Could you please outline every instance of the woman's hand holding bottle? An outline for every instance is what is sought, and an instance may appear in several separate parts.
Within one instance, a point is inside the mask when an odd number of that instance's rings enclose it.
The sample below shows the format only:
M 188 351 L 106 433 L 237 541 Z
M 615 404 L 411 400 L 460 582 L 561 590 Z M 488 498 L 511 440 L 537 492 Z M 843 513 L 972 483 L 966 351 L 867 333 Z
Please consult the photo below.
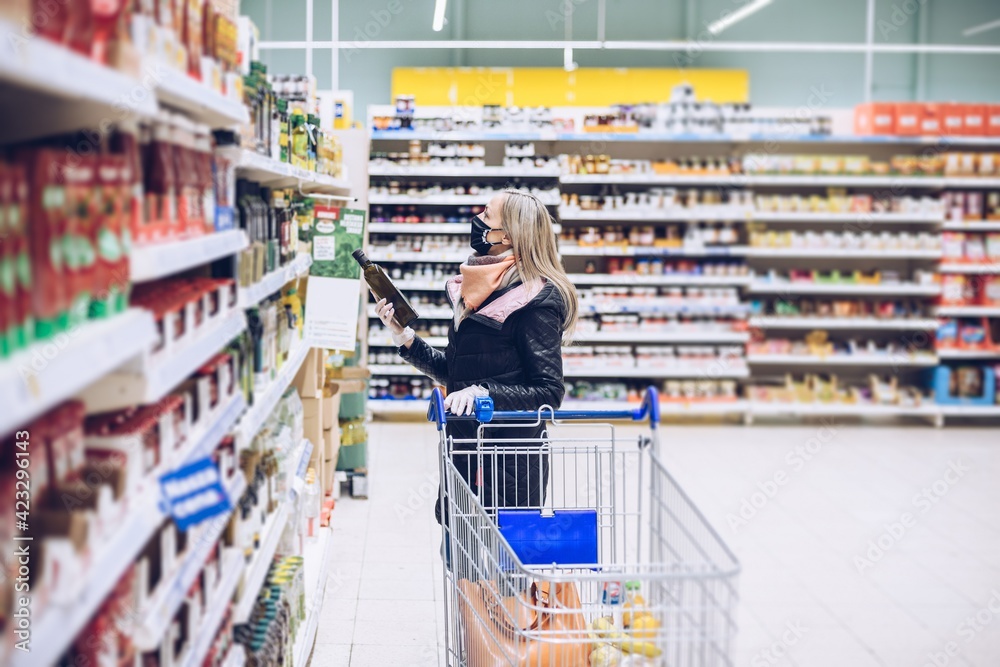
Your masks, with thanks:
M 404 346 L 408 347 L 415 336 L 414 331 L 409 327 L 403 327 L 394 319 L 395 311 L 393 305 L 384 298 L 376 302 L 375 307 L 376 314 L 385 326 L 389 329 L 394 344 L 398 347 Z

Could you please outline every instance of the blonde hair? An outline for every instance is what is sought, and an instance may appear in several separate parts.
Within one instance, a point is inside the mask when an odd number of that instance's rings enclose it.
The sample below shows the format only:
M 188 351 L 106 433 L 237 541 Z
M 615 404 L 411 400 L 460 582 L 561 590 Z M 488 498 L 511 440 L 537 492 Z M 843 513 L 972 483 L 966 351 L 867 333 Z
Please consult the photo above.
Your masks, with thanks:
M 503 228 L 511 243 L 522 281 L 527 284 L 543 279 L 553 284 L 560 294 L 564 305 L 563 338 L 567 343 L 575 331 L 578 315 L 578 299 L 575 287 L 568 277 L 559 258 L 552 218 L 545 205 L 538 197 L 520 190 L 509 188 L 502 191 L 505 195 L 500 213 Z

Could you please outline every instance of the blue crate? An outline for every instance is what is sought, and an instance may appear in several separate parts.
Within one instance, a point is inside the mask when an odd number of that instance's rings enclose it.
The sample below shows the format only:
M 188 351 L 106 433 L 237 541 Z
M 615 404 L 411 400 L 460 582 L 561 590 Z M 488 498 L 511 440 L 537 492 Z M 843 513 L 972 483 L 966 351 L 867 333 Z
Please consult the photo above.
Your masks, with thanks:
M 518 510 L 502 509 L 497 512 L 497 521 L 500 532 L 524 565 L 567 565 L 596 564 L 598 560 L 597 510 L 558 510 L 548 516 L 537 510 Z

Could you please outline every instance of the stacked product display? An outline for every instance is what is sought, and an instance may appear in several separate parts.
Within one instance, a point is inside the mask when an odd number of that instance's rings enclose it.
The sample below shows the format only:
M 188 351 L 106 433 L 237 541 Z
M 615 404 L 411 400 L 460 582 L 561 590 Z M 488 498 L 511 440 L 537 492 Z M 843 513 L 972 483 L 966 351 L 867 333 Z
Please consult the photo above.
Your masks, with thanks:
M 629 402 L 644 384 L 658 384 L 667 400 L 703 415 L 712 404 L 718 413 L 775 414 L 758 382 L 798 366 L 837 366 L 843 387 L 855 389 L 844 405 L 880 404 L 886 414 L 921 414 L 940 424 L 944 416 L 1000 414 L 962 410 L 970 394 L 950 403 L 930 372 L 947 358 L 967 360 L 954 377 L 969 378 L 968 368 L 978 368 L 978 382 L 964 382 L 967 391 L 993 383 L 988 359 L 996 354 L 994 318 L 1000 317 L 995 285 L 1000 208 L 1000 156 L 985 139 L 965 143 L 958 133 L 940 150 L 928 151 L 841 135 L 830 137 L 839 149 L 816 148 L 832 130 L 830 122 L 815 117 L 794 130 L 776 114 L 773 121 L 749 109 L 676 104 L 582 112 L 576 109 L 415 108 L 410 100 L 404 113 L 373 106 L 373 217 L 372 254 L 408 294 L 434 306 L 415 327 L 434 346 L 444 346 L 450 310 L 440 296 L 443 284 L 469 252 L 447 228 L 479 212 L 497 188 L 468 185 L 489 182 L 474 174 L 504 166 L 512 145 L 525 144 L 544 160 L 521 163 L 521 172 L 504 172 L 508 181 L 531 178 L 557 161 L 560 169 L 557 218 L 563 263 L 580 293 L 582 315 L 573 346 L 563 349 L 569 401 Z M 422 396 L 431 385 L 398 359 L 386 335 L 373 326 L 369 359 L 374 375 L 372 399 L 402 399 Z M 917 387 L 922 400 L 912 400 L 912 391 L 874 391 L 871 371 L 899 373 L 900 387 Z M 771 151 L 762 146 L 769 136 L 796 138 L 812 135 L 802 151 Z M 421 193 L 462 191 L 466 208 L 457 213 Z M 585 143 L 588 132 L 602 132 L 600 151 Z M 392 209 L 382 203 L 395 195 L 416 195 Z M 374 409 L 395 410 L 390 400 L 375 401 Z M 404 181 L 385 181 L 389 174 L 409 177 Z M 440 170 L 453 166 L 450 182 Z
M 292 665 L 305 666 L 315 633 L 329 540 L 332 479 L 323 480 L 313 452 L 336 466 L 336 451 L 305 438 L 304 406 L 296 389 L 311 351 L 303 340 L 303 285 L 295 281 L 309 268 L 308 242 L 300 253 L 299 226 L 310 227 L 315 209 L 300 188 L 347 194 L 338 142 L 314 118 L 305 120 L 306 162 L 296 169 L 281 161 L 280 113 L 264 122 L 264 106 L 283 96 L 313 111 L 316 101 L 288 90 L 252 62 L 252 24 L 238 19 L 238 4 L 194 1 L 105 8 L 73 1 L 47 6 L 17 3 L 1 12 L 19 27 L 38 21 L 18 57 L 0 67 L 0 81 L 12 98 L 24 88 L 22 115 L 5 126 L 0 167 L 0 421 L 0 453 L 16 464 L 0 467 L 0 490 L 23 505 L 17 521 L 0 522 L 5 544 L 29 536 L 33 555 L 30 567 L 30 653 L 15 649 L 14 607 L 1 614 L 0 663 L 18 665 L 78 664 L 235 665 L 260 658 L 260 647 L 241 636 L 276 553 L 304 570 L 312 602 L 303 624 L 314 632 L 292 632 Z M 16 561 L 0 574 L 0 597 L 15 604 Z M 283 586 L 285 571 L 272 573 L 267 586 Z M 139 82 L 140 68 L 157 72 Z M 0 33 L 15 36 L 5 22 Z

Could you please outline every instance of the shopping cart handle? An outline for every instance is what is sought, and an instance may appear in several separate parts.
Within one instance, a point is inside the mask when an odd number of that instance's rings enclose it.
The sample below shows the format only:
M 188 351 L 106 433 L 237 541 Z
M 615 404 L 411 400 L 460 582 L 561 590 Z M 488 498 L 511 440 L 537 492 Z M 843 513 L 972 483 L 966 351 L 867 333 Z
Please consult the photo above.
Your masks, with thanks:
M 592 421 L 629 419 L 635 421 L 649 421 L 654 430 L 660 422 L 659 391 L 652 385 L 645 390 L 643 401 L 638 408 L 629 410 L 554 410 L 546 406 L 536 411 L 495 411 L 492 398 L 488 397 L 476 397 L 474 405 L 475 415 L 465 416 L 447 415 L 445 411 L 442 392 L 438 387 L 433 390 L 428 411 L 428 420 L 436 423 L 438 431 L 443 430 L 448 420 L 469 420 L 474 419 L 481 423 L 501 421 L 547 418 L 558 420 L 592 420 Z

